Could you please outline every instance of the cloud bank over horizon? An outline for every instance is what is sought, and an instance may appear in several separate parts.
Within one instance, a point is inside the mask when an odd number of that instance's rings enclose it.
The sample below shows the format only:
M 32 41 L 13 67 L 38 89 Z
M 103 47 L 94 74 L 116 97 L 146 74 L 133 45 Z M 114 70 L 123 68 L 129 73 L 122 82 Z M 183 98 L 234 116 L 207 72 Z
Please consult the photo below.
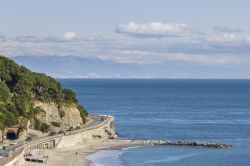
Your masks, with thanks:
M 118 25 L 115 30 L 116 33 L 125 34 L 133 36 L 144 37 L 154 37 L 158 38 L 169 37 L 179 37 L 188 35 L 190 33 L 186 25 L 185 24 L 169 23 L 153 22 L 140 24 L 132 22 L 129 22 L 129 23 L 125 25 L 123 24 Z
M 115 33 L 111 34 L 77 35 L 76 32 L 67 31 L 60 35 L 54 35 L 50 34 L 44 36 L 30 35 L 8 36 L 0 35 L 0 54 L 12 57 L 24 56 L 37 57 L 52 57 L 56 57 L 64 59 L 65 56 L 79 57 L 84 59 L 92 58 L 95 60 L 87 62 L 94 64 L 88 68 L 98 68 L 98 65 L 93 65 L 101 61 L 110 61 L 113 67 L 124 66 L 121 70 L 129 72 L 126 74 L 120 71 L 120 73 L 111 72 L 111 73 L 106 72 L 103 77 L 118 77 L 116 78 L 125 77 L 139 77 L 179 78 L 206 78 L 210 77 L 215 78 L 230 78 L 230 72 L 233 73 L 236 68 L 239 74 L 231 74 L 233 78 L 250 78 L 248 74 L 250 59 L 250 35 L 245 31 L 228 27 L 211 27 L 211 33 L 204 32 L 197 33 L 189 28 L 186 24 L 153 22 L 145 23 L 138 23 L 130 22 L 127 24 L 120 24 L 115 28 Z M 86 68 L 82 68 L 90 73 L 82 73 L 77 69 L 78 74 L 72 75 L 73 71 L 69 72 L 73 77 L 102 77 L 102 72 L 108 66 L 105 64 L 105 68 L 93 73 Z M 148 72 L 148 76 L 142 72 L 136 73 L 139 68 L 143 68 L 145 72 Z M 58 70 L 58 74 L 54 73 L 51 75 L 63 77 L 63 73 Z M 145 69 L 146 65 L 151 66 L 153 73 Z M 69 63 L 73 66 L 67 68 L 70 70 L 76 65 L 83 65 L 76 63 Z M 133 72 L 124 68 L 130 67 L 133 66 Z M 226 75 L 218 74 L 219 70 L 223 71 Z M 194 69 L 201 70 L 201 73 L 197 73 Z M 69 75 L 65 70 L 65 77 Z M 160 74 L 156 74 L 158 69 Z M 197 31 L 203 31 L 196 28 Z M 66 59 L 70 62 L 70 58 Z M 179 71 L 183 71 L 184 75 Z M 164 72 L 164 69 L 169 70 Z
M 74 32 L 67 32 L 65 33 L 64 34 L 64 38 L 66 38 L 68 40 L 72 40 L 76 38 L 76 33 Z

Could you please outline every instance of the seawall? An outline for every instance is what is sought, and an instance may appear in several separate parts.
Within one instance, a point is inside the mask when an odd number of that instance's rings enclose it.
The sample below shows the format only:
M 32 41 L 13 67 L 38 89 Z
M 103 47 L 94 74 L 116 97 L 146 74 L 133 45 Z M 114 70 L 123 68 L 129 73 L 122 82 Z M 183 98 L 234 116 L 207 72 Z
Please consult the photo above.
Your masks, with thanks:
M 60 148 L 76 146 L 91 142 L 95 140 L 100 140 L 100 139 L 104 140 L 112 138 L 114 138 L 115 134 L 114 127 L 114 117 L 110 116 L 109 115 L 109 119 L 103 123 L 97 125 L 89 130 L 84 131 L 72 134 L 65 136 L 62 137 L 60 141 L 57 145 L 56 148 Z

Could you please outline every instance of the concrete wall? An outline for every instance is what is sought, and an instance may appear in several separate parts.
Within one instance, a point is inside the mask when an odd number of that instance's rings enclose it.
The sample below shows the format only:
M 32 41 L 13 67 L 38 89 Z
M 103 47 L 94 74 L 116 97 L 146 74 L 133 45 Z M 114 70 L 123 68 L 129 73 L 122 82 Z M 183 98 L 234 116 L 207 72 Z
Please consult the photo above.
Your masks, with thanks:
M 57 145 L 57 148 L 60 148 L 69 147 L 82 145 L 87 143 L 91 143 L 93 141 L 102 139 L 103 140 L 107 139 L 112 138 L 115 136 L 114 125 L 113 127 L 114 122 L 114 118 L 112 117 L 110 117 L 108 121 L 106 123 L 99 126 L 96 126 L 94 129 L 81 132 L 78 133 L 73 135 L 63 136 L 60 141 Z
M 88 130 L 83 132 L 79 132 L 79 133 L 73 135 L 63 136 L 59 143 L 58 142 L 57 148 L 69 147 L 73 146 L 77 146 L 88 143 L 93 141 L 102 139 L 103 140 L 107 139 L 112 138 L 115 136 L 115 132 L 113 127 L 114 119 L 113 117 L 109 117 L 109 120 L 104 124 L 99 125 L 92 129 L 93 130 Z
M 23 150 L 18 156 L 13 159 L 13 160 L 3 166 L 25 166 L 25 161 L 24 157 L 23 157 L 25 152 Z

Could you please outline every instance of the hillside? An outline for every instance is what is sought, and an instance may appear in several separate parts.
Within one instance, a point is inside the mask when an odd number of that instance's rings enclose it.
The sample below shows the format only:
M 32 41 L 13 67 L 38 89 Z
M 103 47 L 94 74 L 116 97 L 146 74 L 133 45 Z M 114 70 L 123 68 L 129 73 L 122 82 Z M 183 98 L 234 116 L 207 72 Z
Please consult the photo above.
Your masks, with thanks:
M 75 119 L 79 118 L 76 123 L 83 124 L 85 121 L 88 114 L 83 106 L 79 105 L 75 93 L 69 89 L 63 88 L 61 84 L 56 80 L 51 77 L 41 73 L 32 72 L 24 66 L 20 66 L 13 61 L 3 56 L 0 56 L 0 128 L 2 129 L 7 126 L 19 125 L 20 127 L 25 128 L 29 120 L 30 120 L 32 128 L 46 132 L 53 126 L 58 127 L 70 125 L 74 122 Z

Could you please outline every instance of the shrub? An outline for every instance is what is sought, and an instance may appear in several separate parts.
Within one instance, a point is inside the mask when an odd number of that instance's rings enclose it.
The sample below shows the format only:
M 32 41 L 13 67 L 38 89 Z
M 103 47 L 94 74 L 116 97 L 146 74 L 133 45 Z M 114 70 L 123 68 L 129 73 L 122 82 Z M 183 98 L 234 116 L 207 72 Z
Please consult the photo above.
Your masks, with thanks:
M 49 125 L 45 123 L 40 122 L 37 118 L 34 118 L 34 128 L 37 130 L 39 130 L 45 133 L 46 131 L 47 133 L 49 129 Z
M 59 116 L 62 118 L 65 116 L 65 111 L 61 109 L 58 109 Z
M 88 113 L 85 108 L 81 105 L 78 105 L 77 107 L 80 112 L 80 115 L 83 121 L 83 123 L 86 123 L 86 119 L 88 115 Z
M 9 103 L 11 98 L 10 99 L 11 95 L 10 90 L 9 89 L 6 84 L 5 84 L 0 81 L 0 103 Z
M 56 122 L 52 122 L 51 125 L 55 127 L 60 127 L 60 123 Z
M 76 95 L 72 90 L 65 88 L 63 90 L 63 97 L 67 102 L 72 103 L 70 102 L 76 103 L 77 102 Z
M 44 133 L 49 131 L 49 125 L 45 123 L 41 123 L 40 130 L 40 131 L 44 132 Z

